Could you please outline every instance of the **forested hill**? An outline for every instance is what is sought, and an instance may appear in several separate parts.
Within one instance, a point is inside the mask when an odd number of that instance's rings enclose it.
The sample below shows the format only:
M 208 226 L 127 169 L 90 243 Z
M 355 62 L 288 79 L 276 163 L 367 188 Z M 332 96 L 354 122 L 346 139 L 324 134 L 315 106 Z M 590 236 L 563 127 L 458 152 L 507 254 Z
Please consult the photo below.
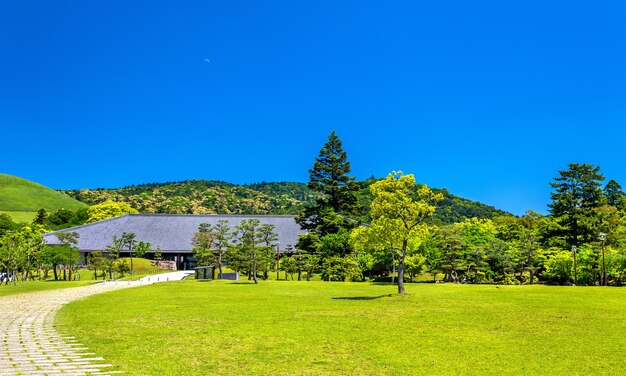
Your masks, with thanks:
M 82 202 L 91 205 L 110 200 L 118 202 L 126 202 L 142 213 L 204 214 L 297 214 L 306 203 L 314 200 L 315 194 L 302 183 L 286 182 L 265 182 L 246 185 L 238 185 L 219 181 L 191 180 L 189 181 L 144 184 L 112 189 L 97 189 L 67 190 L 62 192 Z M 433 220 L 440 223 L 450 223 L 470 217 L 488 218 L 505 213 L 496 208 L 455 196 L 444 190 L 435 190 L 444 194 L 444 200 L 438 203 L 438 209 Z M 364 207 L 362 220 L 367 220 L 366 215 L 371 199 L 368 187 L 374 180 L 360 182 L 359 200 Z

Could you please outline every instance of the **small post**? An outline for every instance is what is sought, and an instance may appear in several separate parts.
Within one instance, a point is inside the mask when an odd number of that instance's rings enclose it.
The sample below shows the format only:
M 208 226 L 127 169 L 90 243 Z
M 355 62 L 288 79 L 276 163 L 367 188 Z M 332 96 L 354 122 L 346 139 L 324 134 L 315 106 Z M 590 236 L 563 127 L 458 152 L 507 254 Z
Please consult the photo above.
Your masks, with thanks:
M 277 276 L 276 280 L 279 280 L 279 264 L 280 258 L 279 247 L 280 243 L 278 242 L 276 245 L 276 270 Z
M 578 246 L 574 245 L 572 247 L 573 254 L 574 268 L 574 285 L 577 285 L 577 258 L 576 260 L 577 254 L 577 247 Z
M 599 233 L 599 238 L 602 242 L 602 259 L 603 279 L 603 286 L 607 286 L 606 266 L 605 261 L 605 249 L 606 233 Z

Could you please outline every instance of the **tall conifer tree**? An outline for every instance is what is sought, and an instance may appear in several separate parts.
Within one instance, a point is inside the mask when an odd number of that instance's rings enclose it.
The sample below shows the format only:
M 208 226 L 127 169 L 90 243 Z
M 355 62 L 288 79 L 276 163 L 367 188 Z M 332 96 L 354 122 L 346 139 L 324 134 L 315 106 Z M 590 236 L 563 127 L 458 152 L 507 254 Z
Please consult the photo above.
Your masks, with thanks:
M 552 203 L 548 205 L 551 213 L 563 227 L 560 235 L 564 235 L 569 246 L 596 241 L 595 232 L 596 218 L 594 209 L 601 205 L 603 200 L 603 192 L 601 186 L 604 177 L 599 171 L 601 167 L 588 164 L 569 163 L 568 170 L 559 171 L 559 175 L 549 184 L 555 189 L 551 194 Z
M 316 231 L 320 238 L 328 234 L 338 233 L 339 229 L 355 226 L 346 219 L 356 212 L 357 206 L 356 193 L 359 189 L 353 176 L 349 176 L 351 169 L 346 153 L 343 149 L 341 141 L 335 131 L 332 131 L 315 161 L 313 168 L 309 170 L 310 176 L 308 187 L 319 195 L 315 203 L 305 208 L 304 212 L 296 219 L 303 229 Z

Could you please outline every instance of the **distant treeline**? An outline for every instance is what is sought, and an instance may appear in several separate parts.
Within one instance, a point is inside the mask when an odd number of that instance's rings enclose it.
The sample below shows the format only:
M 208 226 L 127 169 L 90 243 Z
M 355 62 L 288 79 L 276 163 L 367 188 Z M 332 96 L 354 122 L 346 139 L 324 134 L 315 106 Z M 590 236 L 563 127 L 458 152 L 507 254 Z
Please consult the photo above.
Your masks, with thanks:
M 280 214 L 297 215 L 302 211 L 303 207 L 316 199 L 316 193 L 308 188 L 306 184 L 293 182 L 264 182 L 252 184 L 240 185 L 219 181 L 195 180 L 177 182 L 155 183 L 136 185 L 113 189 L 98 189 L 66 190 L 62 192 L 81 202 L 92 205 L 107 201 L 126 202 L 141 213 L 196 214 Z M 490 219 L 506 213 L 491 206 L 459 197 L 449 193 L 447 189 L 432 189 L 436 192 L 443 194 L 444 200 L 437 203 L 437 211 L 432 219 L 433 223 L 444 224 L 454 223 L 469 218 L 479 218 Z M 368 187 L 378 179 L 371 178 L 358 183 L 360 188 L 356 195 L 361 206 L 356 220 L 369 223 L 369 214 L 372 197 Z

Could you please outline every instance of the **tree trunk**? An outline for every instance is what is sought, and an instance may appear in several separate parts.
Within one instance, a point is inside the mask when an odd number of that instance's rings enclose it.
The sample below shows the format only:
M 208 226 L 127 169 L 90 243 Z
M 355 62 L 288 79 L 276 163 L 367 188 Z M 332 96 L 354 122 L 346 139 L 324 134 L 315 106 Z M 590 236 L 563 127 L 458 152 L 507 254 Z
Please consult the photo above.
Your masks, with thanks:
M 132 254 L 132 249 L 129 254 L 130 256 L 130 273 L 132 277 L 134 274 L 134 270 Z
M 253 254 L 253 271 L 252 271 L 254 283 L 257 284 L 258 284 L 257 273 L 257 263 L 256 254 Z
M 391 282 L 392 284 L 395 283 L 396 268 L 395 257 L 395 251 L 392 250 L 392 277 Z
M 57 266 L 58 265 L 53 265 L 53 269 L 54 279 L 56 281 L 58 281 Z
M 402 251 L 401 255 L 398 259 L 398 293 L 401 294 L 406 294 L 404 283 L 404 261 L 408 244 L 407 240 L 403 240 Z
M 298 281 L 302 281 L 302 271 L 300 270 L 298 270 Z
M 218 263 L 219 275 L 218 277 L 221 281 L 222 277 L 222 256 L 221 251 L 218 255 Z

